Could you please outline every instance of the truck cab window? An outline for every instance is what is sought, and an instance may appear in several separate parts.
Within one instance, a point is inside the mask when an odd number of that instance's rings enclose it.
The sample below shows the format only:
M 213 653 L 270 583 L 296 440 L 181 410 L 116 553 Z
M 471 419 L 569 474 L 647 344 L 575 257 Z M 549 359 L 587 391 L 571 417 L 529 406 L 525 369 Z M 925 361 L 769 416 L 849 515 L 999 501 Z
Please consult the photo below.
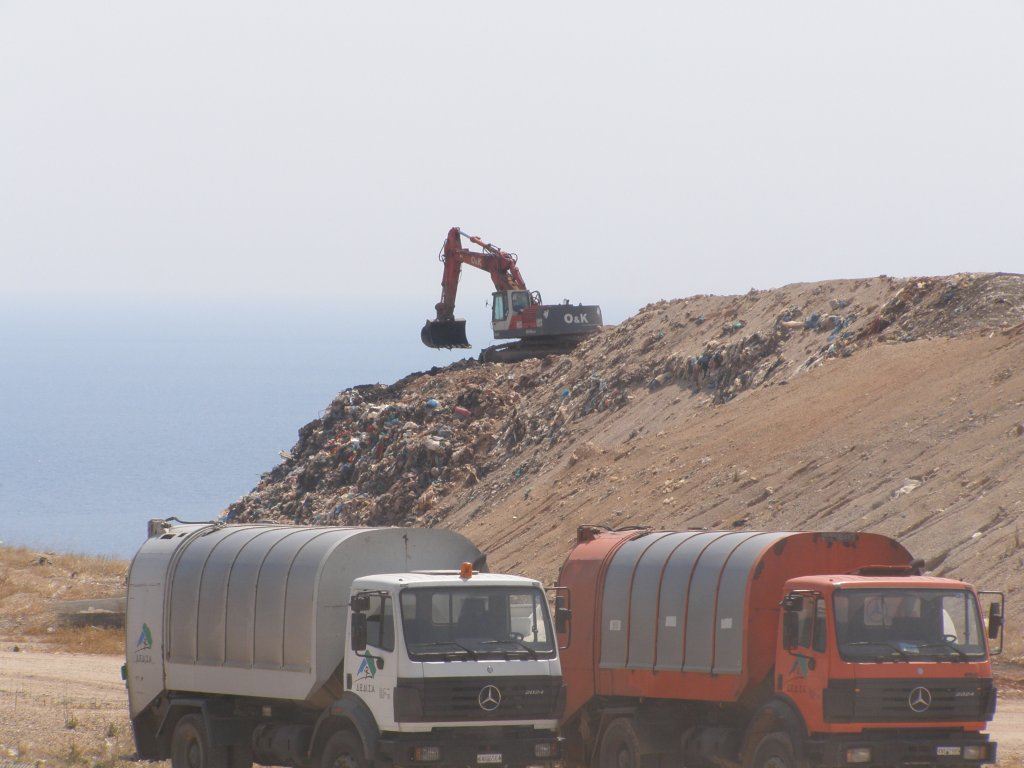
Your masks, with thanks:
M 798 612 L 798 621 L 797 646 L 803 648 L 810 648 L 813 629 L 815 606 L 815 600 L 805 597 L 801 608 Z
M 548 643 L 547 627 L 541 602 L 543 598 L 537 593 L 531 594 L 516 594 L 510 595 L 509 602 L 511 630 L 514 636 L 521 636 L 526 643 Z
M 370 609 L 366 612 L 367 620 L 367 644 L 386 651 L 394 651 L 394 624 L 392 602 L 391 597 L 375 594 L 370 597 Z
M 813 651 L 821 653 L 825 652 L 826 648 L 827 625 L 826 618 L 825 601 L 821 598 L 814 600 L 815 604 L 813 634 Z
M 972 593 L 965 590 L 875 588 L 837 590 L 833 599 L 837 642 L 840 653 L 847 661 L 899 661 L 918 660 L 941 661 L 966 658 L 981 659 L 985 657 L 985 647 L 976 600 Z
M 520 658 L 552 657 L 555 652 L 544 593 L 535 588 L 482 587 L 472 588 L 411 588 L 403 590 L 400 597 L 402 623 L 406 644 L 413 661 L 463 654 L 473 657 Z

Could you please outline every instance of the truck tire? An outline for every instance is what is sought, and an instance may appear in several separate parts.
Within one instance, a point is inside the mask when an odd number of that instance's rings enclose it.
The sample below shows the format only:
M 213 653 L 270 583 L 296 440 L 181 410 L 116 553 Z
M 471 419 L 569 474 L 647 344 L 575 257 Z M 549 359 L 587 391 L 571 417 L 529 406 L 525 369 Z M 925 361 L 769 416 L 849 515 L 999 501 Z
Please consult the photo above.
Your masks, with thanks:
M 181 717 L 175 725 L 171 742 L 171 768 L 229 768 L 229 759 L 228 748 L 211 745 L 203 716 L 199 714 L 189 714 Z
M 342 730 L 332 735 L 325 744 L 319 764 L 319 768 L 366 768 L 366 762 L 361 741 L 357 735 L 350 731 Z
M 754 754 L 753 768 L 796 768 L 796 761 L 791 739 L 786 732 L 779 731 L 766 734 L 758 744 Z
M 602 735 L 598 753 L 597 768 L 640 768 L 640 747 L 639 740 L 630 720 L 626 718 L 617 718 L 606 727 Z

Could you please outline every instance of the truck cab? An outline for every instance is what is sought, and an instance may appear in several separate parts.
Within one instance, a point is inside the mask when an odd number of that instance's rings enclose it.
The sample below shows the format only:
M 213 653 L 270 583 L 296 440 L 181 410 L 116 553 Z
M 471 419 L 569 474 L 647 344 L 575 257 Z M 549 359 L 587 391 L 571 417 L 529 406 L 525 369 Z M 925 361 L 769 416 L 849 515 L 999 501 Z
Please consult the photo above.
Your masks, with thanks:
M 463 571 L 438 571 L 375 575 L 353 580 L 343 698 L 355 699 L 371 713 L 376 727 L 375 746 L 365 757 L 391 765 L 492 765 L 544 767 L 560 755 L 555 731 L 564 696 L 557 647 L 544 591 L 538 581 L 521 577 L 473 572 L 468 563 Z M 353 699 L 350 709 L 363 709 Z
M 995 762 L 995 746 L 983 731 L 994 713 L 996 698 L 990 663 L 990 640 L 996 653 L 1001 649 L 1002 595 L 992 602 L 986 617 L 981 613 L 978 593 L 969 585 L 956 580 L 915 575 L 912 569 L 889 568 L 883 573 L 808 576 L 787 580 L 781 605 L 773 684 L 776 693 L 799 711 L 808 735 L 803 751 L 812 764 L 827 766 L 919 763 L 966 765 Z

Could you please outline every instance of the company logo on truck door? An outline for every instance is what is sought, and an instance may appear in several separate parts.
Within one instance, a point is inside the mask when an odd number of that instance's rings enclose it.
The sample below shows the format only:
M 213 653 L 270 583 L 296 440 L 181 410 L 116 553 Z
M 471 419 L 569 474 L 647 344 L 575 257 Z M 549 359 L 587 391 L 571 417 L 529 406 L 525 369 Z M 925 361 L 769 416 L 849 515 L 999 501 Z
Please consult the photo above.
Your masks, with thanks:
M 363 656 L 357 671 L 356 679 L 359 680 L 371 679 L 375 677 L 377 669 L 374 658 L 373 657 L 367 656 Z
M 143 623 L 139 636 L 136 643 L 135 654 L 135 661 L 141 663 L 150 663 L 152 660 L 151 654 L 147 653 L 153 646 L 152 634 L 148 624 Z

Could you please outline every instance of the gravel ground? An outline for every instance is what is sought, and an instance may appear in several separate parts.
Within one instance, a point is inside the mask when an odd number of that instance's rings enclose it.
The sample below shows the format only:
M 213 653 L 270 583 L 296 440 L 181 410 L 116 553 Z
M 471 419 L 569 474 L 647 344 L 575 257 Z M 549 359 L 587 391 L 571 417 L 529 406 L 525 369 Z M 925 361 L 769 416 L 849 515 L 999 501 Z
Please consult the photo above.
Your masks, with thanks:
M 30 765 L 44 759 L 48 765 L 68 765 L 75 762 L 96 767 L 165 766 L 169 763 L 144 763 L 132 761 L 133 752 L 124 685 L 120 678 L 121 656 L 67 654 L 31 651 L 16 653 L 4 649 L 0 654 L 0 763 L 9 760 Z M 1003 690 L 991 731 L 1000 745 L 1000 766 L 1019 766 L 1024 764 L 1024 697 L 1015 685 L 999 682 Z M 80 757 L 72 761 L 73 749 Z M 67 727 L 72 721 L 76 726 L 72 729 Z
M 23 651 L 16 653 L 6 649 L 0 652 L 0 759 L 32 764 L 42 760 L 48 764 L 61 765 L 79 762 L 90 765 L 115 765 L 129 761 L 134 752 L 128 719 L 126 691 L 119 672 L 124 659 L 119 656 Z

